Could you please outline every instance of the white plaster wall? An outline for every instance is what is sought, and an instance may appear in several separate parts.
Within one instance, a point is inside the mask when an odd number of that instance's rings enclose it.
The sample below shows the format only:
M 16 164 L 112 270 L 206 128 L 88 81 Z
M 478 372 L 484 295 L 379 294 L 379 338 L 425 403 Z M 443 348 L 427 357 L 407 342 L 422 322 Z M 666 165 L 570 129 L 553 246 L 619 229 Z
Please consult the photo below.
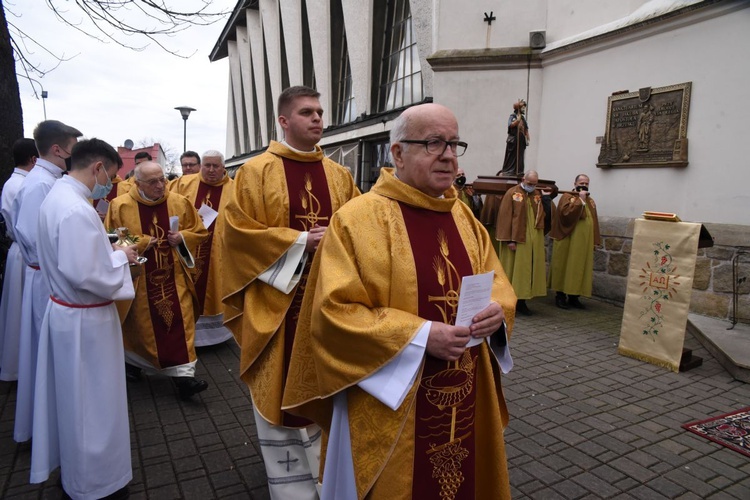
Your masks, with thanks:
M 750 59 L 747 55 L 750 39 L 750 3 L 727 3 L 741 6 L 740 10 L 665 32 L 643 37 L 618 46 L 557 62 L 547 61 L 544 66 L 544 83 L 541 104 L 542 111 L 538 157 L 540 169 L 553 171 L 560 187 L 569 188 L 575 175 L 583 171 L 590 175 L 592 192 L 597 201 L 600 214 L 610 216 L 636 217 L 646 210 L 677 212 L 683 220 L 746 225 L 750 222 L 750 165 L 748 158 L 747 120 L 750 115 L 750 93 L 746 90 L 750 76 Z M 665 86 L 693 81 L 688 125 L 689 165 L 685 168 L 654 168 L 600 169 L 595 166 L 599 152 L 595 137 L 604 135 L 607 98 L 613 91 Z
M 566 38 L 597 27 L 627 16 L 649 0 L 550 0 L 547 6 L 547 20 L 546 27 L 548 43 Z
M 476 49 L 487 48 L 487 39 L 488 23 L 484 21 L 484 12 L 488 14 L 492 11 L 495 18 L 490 28 L 490 47 L 517 47 L 529 45 L 529 32 L 538 29 L 545 29 L 547 0 L 474 0 L 468 1 L 446 0 L 438 0 L 440 7 L 437 30 L 437 49 Z
M 465 170 L 468 180 L 473 181 L 478 175 L 494 175 L 501 169 L 505 152 L 505 143 L 507 136 L 507 123 L 514 102 L 521 97 L 527 99 L 527 76 L 529 76 L 528 117 L 531 145 L 526 151 L 525 161 L 528 168 L 535 168 L 537 163 L 538 125 L 540 118 L 541 70 L 531 70 L 530 75 L 524 70 L 444 72 L 436 72 L 434 76 L 435 90 L 434 101 L 447 106 L 455 113 L 458 120 L 460 136 L 469 146 L 464 156 L 459 159 L 459 165 Z M 545 173 L 540 170 L 540 177 L 546 178 Z

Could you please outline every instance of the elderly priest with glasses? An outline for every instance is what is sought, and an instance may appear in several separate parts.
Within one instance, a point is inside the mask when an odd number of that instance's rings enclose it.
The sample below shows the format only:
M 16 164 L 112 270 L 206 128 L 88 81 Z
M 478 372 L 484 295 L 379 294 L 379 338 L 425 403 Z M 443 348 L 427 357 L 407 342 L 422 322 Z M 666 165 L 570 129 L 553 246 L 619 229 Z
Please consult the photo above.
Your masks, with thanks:
M 509 418 L 501 386 L 501 373 L 511 367 L 507 344 L 514 316 L 515 296 L 497 258 L 490 236 L 465 204 L 458 202 L 453 184 L 466 143 L 459 140 L 457 119 L 449 109 L 437 104 L 423 104 L 404 110 L 391 129 L 391 152 L 396 169 L 384 169 L 372 191 L 350 201 L 335 214 L 317 252 L 300 315 L 284 398 L 284 408 L 317 421 L 327 434 L 321 498 L 511 498 L 503 436 Z M 473 313 L 458 323 L 457 310 L 461 297 L 478 291 L 462 284 L 468 280 L 483 280 Z

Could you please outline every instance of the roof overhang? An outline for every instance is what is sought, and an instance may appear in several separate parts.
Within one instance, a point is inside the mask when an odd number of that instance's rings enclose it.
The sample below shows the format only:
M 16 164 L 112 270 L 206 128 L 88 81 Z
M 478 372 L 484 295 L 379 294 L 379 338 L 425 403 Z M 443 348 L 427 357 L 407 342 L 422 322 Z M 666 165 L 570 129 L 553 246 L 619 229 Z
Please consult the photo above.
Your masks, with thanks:
M 246 17 L 244 13 L 246 9 L 259 9 L 259 0 L 239 0 L 233 10 L 231 15 L 222 31 L 220 36 L 209 55 L 209 61 L 214 62 L 220 60 L 228 56 L 227 42 L 236 40 L 236 32 L 235 28 L 238 26 L 246 26 Z

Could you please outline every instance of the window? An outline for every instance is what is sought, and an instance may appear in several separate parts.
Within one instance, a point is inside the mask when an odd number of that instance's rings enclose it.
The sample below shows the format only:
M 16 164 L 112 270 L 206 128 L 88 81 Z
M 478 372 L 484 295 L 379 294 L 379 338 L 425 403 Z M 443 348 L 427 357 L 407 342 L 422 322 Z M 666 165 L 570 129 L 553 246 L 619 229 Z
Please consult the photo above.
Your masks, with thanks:
M 396 109 L 414 103 L 420 102 L 423 98 L 423 93 L 420 61 L 414 33 L 408 0 L 387 0 L 387 4 L 384 19 L 375 14 L 376 27 L 385 26 L 385 31 L 381 33 L 382 47 L 379 68 L 374 110 L 380 112 Z

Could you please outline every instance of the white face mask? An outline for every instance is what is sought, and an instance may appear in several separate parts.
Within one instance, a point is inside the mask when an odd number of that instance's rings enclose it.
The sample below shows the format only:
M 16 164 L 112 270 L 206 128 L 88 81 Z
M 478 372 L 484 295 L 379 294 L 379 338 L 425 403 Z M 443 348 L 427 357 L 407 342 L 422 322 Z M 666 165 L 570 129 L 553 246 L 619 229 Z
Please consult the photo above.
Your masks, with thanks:
M 521 184 L 522 189 L 528 193 L 532 193 L 536 188 L 536 186 L 529 186 L 524 183 Z

